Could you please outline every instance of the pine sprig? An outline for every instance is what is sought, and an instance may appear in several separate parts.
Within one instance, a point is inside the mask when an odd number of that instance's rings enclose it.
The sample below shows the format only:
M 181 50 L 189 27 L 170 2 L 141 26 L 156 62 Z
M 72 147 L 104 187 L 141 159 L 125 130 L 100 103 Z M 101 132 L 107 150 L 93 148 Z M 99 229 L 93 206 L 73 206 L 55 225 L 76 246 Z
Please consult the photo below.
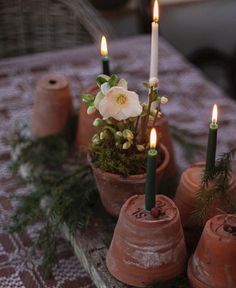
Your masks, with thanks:
M 209 209 L 215 200 L 219 200 L 224 201 L 228 208 L 227 212 L 232 213 L 236 213 L 236 203 L 233 203 L 228 194 L 227 195 L 227 191 L 229 184 L 229 179 L 232 172 L 232 161 L 236 152 L 236 148 L 232 150 L 219 156 L 219 157 L 216 161 L 215 168 L 209 171 L 204 170 L 203 173 L 201 183 L 198 190 L 197 195 L 196 209 L 193 212 L 193 218 L 197 220 L 200 224 L 207 215 Z
M 37 139 L 32 139 L 28 131 L 26 126 L 20 126 L 14 132 L 11 143 L 12 153 L 14 159 L 11 166 L 13 173 L 19 175 L 23 166 L 28 165 L 27 175 L 24 175 L 24 181 L 31 190 L 27 195 L 21 196 L 15 195 L 18 205 L 12 217 L 12 221 L 9 228 L 10 232 L 20 232 L 28 225 L 41 221 L 42 225 L 37 237 L 33 242 L 33 246 L 32 253 L 36 248 L 40 248 L 44 251 L 42 265 L 47 275 L 50 275 L 53 267 L 57 261 L 57 255 L 56 251 L 57 243 L 57 238 L 61 231 L 62 225 L 66 224 L 73 235 L 77 229 L 84 230 L 90 225 L 98 200 L 98 195 L 95 183 L 88 165 L 81 159 L 79 155 L 70 155 L 69 145 L 62 135 L 53 136 Z

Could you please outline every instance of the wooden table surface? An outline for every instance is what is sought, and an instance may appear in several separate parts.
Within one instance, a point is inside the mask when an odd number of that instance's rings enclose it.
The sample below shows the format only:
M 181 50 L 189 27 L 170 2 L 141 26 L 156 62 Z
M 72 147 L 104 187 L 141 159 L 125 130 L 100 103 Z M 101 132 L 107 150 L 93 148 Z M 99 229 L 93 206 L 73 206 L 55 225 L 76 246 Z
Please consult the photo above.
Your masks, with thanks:
M 9 198 L 12 192 L 16 191 L 20 194 L 25 193 L 26 187 L 19 187 L 7 169 L 10 162 L 10 151 L 8 137 L 10 129 L 14 122 L 26 117 L 31 117 L 31 112 L 36 81 L 43 75 L 47 73 L 55 73 L 64 74 L 70 82 L 76 108 L 78 105 L 79 93 L 94 81 L 95 77 L 100 73 L 100 63 L 98 47 L 90 46 L 65 51 L 44 53 L 34 55 L 1 60 L 0 67 L 0 185 L 0 287 L 28 287 L 93 287 L 91 280 L 77 260 L 68 244 L 62 240 L 58 245 L 59 263 L 53 272 L 53 278 L 48 280 L 43 277 L 40 266 L 41 253 L 34 260 L 29 253 L 30 239 L 34 239 L 36 231 L 40 228 L 40 223 L 28 227 L 24 233 L 9 235 L 3 228 L 8 222 L 15 205 Z M 234 126 L 236 118 L 236 102 L 232 100 L 215 85 L 209 82 L 174 49 L 161 38 L 160 45 L 160 69 L 159 73 L 160 87 L 160 94 L 169 96 L 169 102 L 164 109 L 172 126 L 192 132 L 191 140 L 195 143 L 206 145 L 207 139 L 208 127 L 211 117 L 211 111 L 214 103 L 219 104 L 219 116 L 218 153 L 225 152 L 236 146 L 236 131 Z M 145 98 L 145 93 L 141 83 L 148 79 L 149 68 L 150 40 L 149 36 L 140 36 L 135 38 L 124 39 L 111 43 L 109 48 L 112 68 L 118 71 L 119 75 L 127 79 L 130 87 L 134 87 Z M 100 270 L 95 266 L 91 268 L 94 256 L 86 252 L 83 257 L 87 258 L 83 262 L 94 276 L 100 279 L 97 283 L 97 287 L 124 287 L 116 282 L 112 282 L 112 286 L 104 286 L 104 279 L 110 276 L 106 273 L 103 260 Z M 204 159 L 203 155 L 198 152 L 192 153 L 191 157 L 186 158 L 183 150 L 178 143 L 174 143 L 176 159 L 177 163 L 181 170 L 185 169 L 190 163 Z M 102 239 L 96 239 L 84 245 L 88 245 L 91 252 L 93 247 L 104 252 L 98 257 L 104 258 L 105 250 Z M 75 242 L 78 255 L 83 251 L 84 247 L 78 252 L 78 246 Z M 114 281 L 111 277 L 108 281 Z

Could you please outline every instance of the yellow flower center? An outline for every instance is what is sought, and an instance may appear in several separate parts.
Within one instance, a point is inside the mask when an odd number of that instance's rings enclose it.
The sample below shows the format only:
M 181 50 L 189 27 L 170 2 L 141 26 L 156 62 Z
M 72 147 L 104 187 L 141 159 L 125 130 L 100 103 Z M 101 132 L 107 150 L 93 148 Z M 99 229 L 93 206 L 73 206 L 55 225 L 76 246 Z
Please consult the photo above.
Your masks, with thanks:
M 116 99 L 116 103 L 120 105 L 124 105 L 127 101 L 127 96 L 123 94 L 120 94 Z

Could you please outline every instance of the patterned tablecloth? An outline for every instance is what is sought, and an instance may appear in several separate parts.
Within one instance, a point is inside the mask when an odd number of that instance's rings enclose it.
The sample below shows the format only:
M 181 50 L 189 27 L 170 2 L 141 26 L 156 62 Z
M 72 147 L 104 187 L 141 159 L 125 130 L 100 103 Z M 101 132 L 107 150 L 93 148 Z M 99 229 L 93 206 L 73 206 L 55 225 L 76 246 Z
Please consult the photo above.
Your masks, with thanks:
M 84 88 L 93 83 L 96 75 L 100 73 L 100 61 L 97 47 L 85 47 L 66 51 L 45 53 L 0 61 L 0 288 L 41 287 L 93 287 L 91 280 L 78 262 L 69 245 L 63 240 L 59 240 L 58 250 L 59 262 L 53 272 L 53 276 L 50 280 L 44 279 L 40 265 L 41 256 L 40 251 L 34 259 L 30 254 L 31 241 L 40 227 L 40 223 L 33 225 L 20 234 L 9 235 L 3 228 L 8 222 L 15 205 L 9 198 L 13 190 L 22 195 L 26 191 L 26 187 L 21 187 L 8 171 L 8 166 L 10 162 L 10 150 L 8 140 L 9 130 L 14 122 L 25 117 L 30 117 L 36 80 L 46 73 L 60 73 L 65 75 L 70 82 L 75 104 L 78 107 L 78 95 Z M 169 95 L 169 101 L 164 110 L 168 116 L 171 124 L 191 131 L 193 135 L 192 140 L 197 143 L 206 145 L 209 121 L 211 117 L 211 110 L 214 103 L 219 104 L 219 140 L 218 151 L 224 152 L 235 146 L 236 136 L 235 124 L 236 114 L 236 103 L 232 100 L 213 84 L 205 80 L 203 76 L 162 39 L 160 43 L 160 66 L 159 76 L 161 95 Z M 150 39 L 146 36 L 141 36 L 111 43 L 110 49 L 111 66 L 119 70 L 119 74 L 129 80 L 129 86 L 134 87 L 143 95 L 145 95 L 141 83 L 148 78 L 149 66 L 149 55 Z M 197 160 L 203 160 L 199 153 L 195 153 L 191 158 L 186 159 L 179 145 L 175 143 L 176 160 L 181 169 L 186 168 L 188 164 Z

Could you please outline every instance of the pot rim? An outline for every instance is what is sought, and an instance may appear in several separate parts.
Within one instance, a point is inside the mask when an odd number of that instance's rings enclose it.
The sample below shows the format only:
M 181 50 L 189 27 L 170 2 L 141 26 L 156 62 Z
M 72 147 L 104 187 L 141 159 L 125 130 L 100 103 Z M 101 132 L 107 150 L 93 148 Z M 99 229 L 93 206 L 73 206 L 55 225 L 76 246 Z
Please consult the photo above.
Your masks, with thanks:
M 101 173 L 110 178 L 117 179 L 131 179 L 129 180 L 136 179 L 142 179 L 146 178 L 147 173 L 137 174 L 130 175 L 126 176 L 122 176 L 118 174 L 113 173 L 104 171 L 101 169 L 94 166 L 91 160 L 91 157 L 89 153 L 87 153 L 87 158 L 88 162 L 91 166 L 93 170 L 95 170 L 100 173 Z M 161 144 L 160 143 L 161 150 L 162 150 L 164 154 L 164 158 L 160 166 L 156 168 L 156 173 L 158 173 L 162 171 L 168 166 L 170 159 L 170 155 L 168 150 L 165 145 Z
M 205 166 L 205 162 L 204 161 L 200 161 L 198 162 L 192 163 L 188 168 L 183 171 L 181 178 L 183 178 L 186 182 L 194 187 L 198 187 L 199 185 L 199 184 L 193 181 L 189 176 L 188 171 L 191 169 L 195 169 L 202 168 L 202 170 L 203 170 Z M 229 184 L 228 188 L 232 187 L 232 184 L 233 186 L 235 180 L 234 179 L 234 174 L 231 172 L 229 175 Z
M 204 229 L 203 233 L 207 234 L 207 235 L 212 238 L 210 239 L 219 240 L 217 239 L 221 238 L 221 242 L 232 242 L 236 241 L 236 237 L 227 237 L 223 235 L 219 235 L 216 231 L 214 231 L 212 226 L 213 224 L 213 220 L 220 220 L 224 218 L 225 216 L 225 214 L 219 214 L 217 215 L 216 215 L 210 219 L 209 219 L 205 225 L 205 229 Z M 229 215 L 231 217 L 236 217 L 236 215 L 232 214 L 226 214 Z
M 122 212 L 126 220 L 128 219 L 129 222 L 134 224 L 138 226 L 147 225 L 151 227 L 158 225 L 156 224 L 163 225 L 167 224 L 171 222 L 176 224 L 179 219 L 180 222 L 180 218 L 179 211 L 173 200 L 167 196 L 163 194 L 156 194 L 156 200 L 163 199 L 168 203 L 170 204 L 174 211 L 172 216 L 168 218 L 158 219 L 152 218 L 154 219 L 138 219 L 138 220 L 132 217 L 127 213 L 129 209 L 129 206 L 130 202 L 138 198 L 143 198 L 144 204 L 145 202 L 145 194 L 140 194 L 142 195 L 134 195 L 132 196 L 128 199 L 126 201 L 121 208 L 120 215 L 122 215 Z

